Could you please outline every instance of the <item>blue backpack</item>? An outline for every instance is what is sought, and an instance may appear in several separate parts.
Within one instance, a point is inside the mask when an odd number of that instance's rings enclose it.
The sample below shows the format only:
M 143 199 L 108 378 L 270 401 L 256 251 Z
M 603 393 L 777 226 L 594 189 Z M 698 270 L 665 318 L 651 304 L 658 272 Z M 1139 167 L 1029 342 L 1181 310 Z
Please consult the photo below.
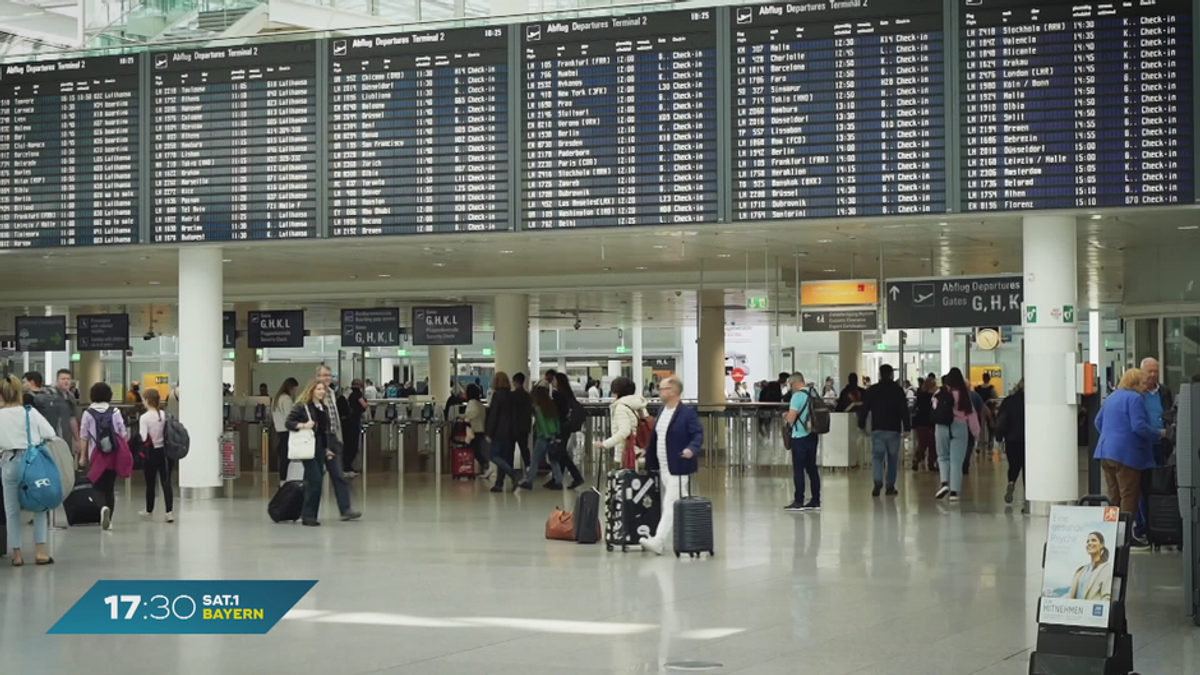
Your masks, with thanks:
M 18 496 L 21 509 L 32 512 L 46 512 L 57 508 L 63 501 L 63 493 L 60 473 L 50 454 L 45 446 L 44 442 L 34 445 L 32 441 L 30 413 L 31 408 L 26 406 L 26 424 L 27 448 L 20 459 Z

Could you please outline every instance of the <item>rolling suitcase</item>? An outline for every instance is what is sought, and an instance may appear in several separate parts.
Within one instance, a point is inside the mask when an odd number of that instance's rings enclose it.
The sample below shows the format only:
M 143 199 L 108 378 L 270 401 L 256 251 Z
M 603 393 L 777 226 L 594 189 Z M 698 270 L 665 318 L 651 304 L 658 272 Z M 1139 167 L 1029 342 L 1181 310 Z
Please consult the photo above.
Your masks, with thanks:
M 1143 504 L 1146 528 L 1146 539 L 1154 547 L 1183 546 L 1183 520 L 1179 509 L 1177 471 L 1176 466 L 1166 466 L 1146 470 L 1143 474 L 1143 489 L 1146 495 Z
M 73 488 L 63 501 L 63 507 L 69 526 L 100 524 L 103 498 L 96 490 L 84 471 L 76 472 L 75 484 Z
M 674 505 L 674 546 L 676 557 L 686 553 L 695 558 L 706 551 L 711 556 L 715 556 L 714 529 L 711 499 L 702 497 L 689 496 L 679 499 Z M 691 495 L 691 479 L 689 475 L 688 495 Z M 682 476 L 678 478 L 682 483 Z
M 638 546 L 642 538 L 648 538 L 654 536 L 661 513 L 661 498 L 655 476 L 641 474 L 631 469 L 623 469 L 609 472 L 606 505 L 606 547 L 610 551 L 619 546 L 623 552 L 630 546 Z
M 303 466 L 301 462 L 291 462 L 288 467 L 287 480 L 272 498 L 268 506 L 268 514 L 274 522 L 295 521 L 302 518 L 304 498 Z
M 601 539 L 601 527 L 600 518 L 601 496 L 599 492 L 593 488 L 585 491 L 578 496 L 574 513 L 574 526 L 575 540 L 582 544 L 595 544 Z
M 469 447 L 455 447 L 452 452 L 451 464 L 452 468 L 452 477 L 454 480 L 463 479 L 472 479 L 476 476 L 475 463 L 475 456 L 473 450 Z

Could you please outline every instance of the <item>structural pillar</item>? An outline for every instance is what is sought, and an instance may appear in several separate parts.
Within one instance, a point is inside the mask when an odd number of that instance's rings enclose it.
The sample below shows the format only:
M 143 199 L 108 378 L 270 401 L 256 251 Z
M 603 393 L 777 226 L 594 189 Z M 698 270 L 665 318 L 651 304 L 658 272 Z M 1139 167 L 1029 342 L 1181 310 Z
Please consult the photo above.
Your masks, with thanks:
M 495 313 L 495 360 L 496 370 L 506 372 L 510 377 L 518 372 L 528 373 L 529 341 L 529 299 L 527 295 L 506 294 L 496 296 L 494 305 Z
M 235 395 L 240 396 L 252 396 L 258 394 L 257 386 L 253 380 L 253 371 L 258 359 L 256 350 L 250 347 L 248 341 L 248 316 L 250 311 L 256 309 L 255 305 L 248 303 L 240 303 L 234 306 L 238 322 L 238 336 L 235 343 L 234 357 L 234 380 L 231 384 Z
M 621 376 L 621 360 L 609 359 L 607 362 L 607 375 L 611 380 Z
M 430 346 L 428 349 L 430 369 L 430 381 L 429 392 L 437 406 L 441 406 L 449 397 L 451 392 L 452 368 L 452 346 Z
M 845 387 L 849 380 L 849 374 L 854 373 L 858 374 L 860 383 L 864 374 L 862 370 L 862 332 L 839 332 L 838 336 L 839 358 L 838 372 L 839 376 L 839 386 Z M 819 372 L 809 375 L 813 382 L 819 382 Z
M 529 320 L 529 370 L 527 380 L 530 387 L 541 378 L 541 369 L 540 364 L 541 360 L 540 339 L 540 319 L 531 316 Z
M 222 334 L 223 278 L 222 253 L 220 247 L 181 247 L 179 251 L 179 419 L 190 432 L 191 448 L 188 456 L 179 462 L 179 480 L 184 498 L 211 498 L 217 495 L 221 486 L 220 471 L 219 437 L 224 427 L 222 416 Z
M 634 293 L 632 305 L 632 334 L 631 338 L 632 366 L 631 371 L 637 394 L 642 394 L 646 383 L 644 373 L 643 323 L 643 313 L 642 298 L 640 293 Z
M 945 375 L 954 366 L 953 359 L 953 333 L 951 328 L 940 328 L 940 358 L 941 362 L 940 371 L 940 375 Z
M 700 406 L 722 405 L 726 402 L 725 385 L 725 369 L 724 290 L 707 290 L 699 292 L 700 300 L 698 309 L 700 320 L 697 349 L 697 389 Z
M 1076 222 L 1072 216 L 1027 216 L 1023 222 L 1023 241 L 1026 428 L 1037 432 L 1026 434 L 1027 496 L 1033 501 L 1054 502 L 1075 501 L 1079 496 L 1079 471 L 1077 433 L 1077 410 L 1073 372 L 1076 360 L 1077 328 L 1073 318 L 1068 324 L 1064 308 L 1072 313 L 1076 305 L 1077 281 Z
M 80 352 L 80 359 L 75 370 L 75 378 L 82 398 L 86 397 L 92 385 L 105 380 L 103 365 L 100 352 L 96 351 Z

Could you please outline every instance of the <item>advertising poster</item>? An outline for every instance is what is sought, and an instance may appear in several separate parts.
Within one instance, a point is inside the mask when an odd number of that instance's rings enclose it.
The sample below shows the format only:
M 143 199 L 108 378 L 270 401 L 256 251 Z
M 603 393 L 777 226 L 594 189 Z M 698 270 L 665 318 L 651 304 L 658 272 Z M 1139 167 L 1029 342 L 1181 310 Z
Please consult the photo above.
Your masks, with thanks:
M 143 373 L 142 392 L 151 389 L 156 389 L 160 394 L 161 401 L 166 401 L 170 393 L 170 375 L 167 373 Z
M 1051 511 L 1040 605 L 1040 623 L 1103 629 L 1108 627 L 1119 518 L 1119 510 L 1115 507 L 1054 506 Z
M 971 365 L 969 375 L 969 387 L 973 389 L 983 384 L 983 375 L 986 373 L 990 375 L 990 382 L 995 388 L 997 394 L 1003 396 L 1007 390 L 1004 388 L 1003 375 L 1003 366 L 996 364 L 988 365 Z

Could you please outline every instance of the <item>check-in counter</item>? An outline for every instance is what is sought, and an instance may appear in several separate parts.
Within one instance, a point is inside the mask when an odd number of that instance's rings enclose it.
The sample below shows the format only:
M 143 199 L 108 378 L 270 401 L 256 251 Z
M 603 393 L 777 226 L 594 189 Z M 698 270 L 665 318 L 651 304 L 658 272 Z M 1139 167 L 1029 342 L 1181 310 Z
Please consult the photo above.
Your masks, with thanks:
M 858 465 L 860 438 L 860 433 L 857 427 L 857 413 L 831 413 L 830 428 L 829 433 L 821 436 L 819 446 L 818 465 L 827 468 L 848 468 Z

